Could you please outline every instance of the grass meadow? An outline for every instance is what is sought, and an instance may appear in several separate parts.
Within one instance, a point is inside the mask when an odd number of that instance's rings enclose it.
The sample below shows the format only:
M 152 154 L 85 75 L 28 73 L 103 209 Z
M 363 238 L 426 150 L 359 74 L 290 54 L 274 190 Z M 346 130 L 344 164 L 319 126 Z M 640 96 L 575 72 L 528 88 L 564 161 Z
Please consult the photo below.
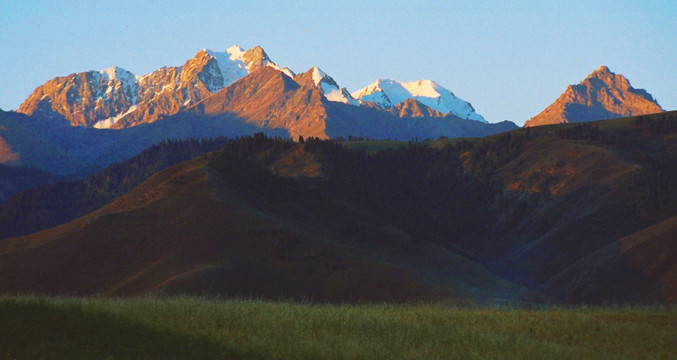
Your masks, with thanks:
M 0 297 L 0 358 L 5 359 L 677 359 L 677 309 L 664 307 L 581 307 L 571 308 L 547 307 L 534 309 L 503 307 L 490 308 L 452 307 L 441 305 L 338 305 L 250 300 L 226 300 L 184 297 L 172 298 L 67 298 L 26 296 L 22 297 Z

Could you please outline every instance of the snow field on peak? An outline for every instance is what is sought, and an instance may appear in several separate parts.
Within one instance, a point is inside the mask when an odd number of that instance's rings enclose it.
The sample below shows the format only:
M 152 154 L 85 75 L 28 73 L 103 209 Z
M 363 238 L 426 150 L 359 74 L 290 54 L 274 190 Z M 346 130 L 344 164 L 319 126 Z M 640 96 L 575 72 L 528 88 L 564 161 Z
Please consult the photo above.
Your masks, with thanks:
M 249 74 L 249 66 L 245 62 L 244 58 L 245 50 L 237 45 L 233 45 L 225 50 L 225 52 L 217 52 L 207 49 L 205 49 L 208 55 L 216 59 L 223 76 L 224 81 L 223 88 L 242 78 Z M 264 64 L 284 73 L 291 78 L 296 75 L 289 69 L 280 67 L 271 61 L 267 60 Z
M 347 90 L 343 89 L 340 89 L 336 87 L 328 86 L 327 87 L 325 83 L 321 83 L 322 89 L 324 93 L 325 98 L 330 101 L 336 102 L 340 102 L 348 104 L 355 106 L 359 106 L 362 104 L 357 100 L 356 100 L 349 94 Z
M 452 91 L 445 89 L 433 81 L 431 80 L 420 80 L 413 82 L 400 82 L 401 86 L 405 88 L 410 94 L 414 96 L 433 97 L 441 96 L 443 92 L 447 92 L 453 95 Z
M 246 67 L 242 56 L 245 52 L 238 46 L 232 46 L 224 52 L 217 52 L 206 49 L 208 55 L 216 59 L 220 71 L 224 81 L 223 87 L 227 86 L 245 76 L 249 73 Z
M 312 75 L 313 81 L 316 86 L 319 85 L 322 80 L 326 77 L 327 77 L 327 74 L 325 73 L 317 67 L 313 67 L 312 70 Z
M 457 97 L 450 91 L 431 80 L 422 80 L 410 82 L 402 82 L 390 79 L 381 79 L 353 93 L 352 96 L 356 99 L 372 102 L 384 108 L 390 108 L 410 98 L 412 98 L 429 107 L 442 113 L 450 113 L 461 118 L 487 123 L 483 117 L 475 112 L 474 108 L 467 102 Z
M 98 72 L 102 75 L 105 75 L 108 82 L 113 81 L 111 80 L 117 79 L 124 84 L 124 83 L 128 83 L 135 82 L 140 78 L 136 75 L 125 69 L 118 67 L 109 67 Z
M 229 54 L 231 60 L 242 60 L 243 54 L 244 56 L 245 51 L 244 49 L 237 45 L 233 45 L 225 50 L 225 52 Z
M 266 62 L 265 66 L 268 66 L 274 69 L 283 73 L 289 77 L 292 78 L 296 75 L 295 74 L 293 71 L 286 67 L 284 68 L 282 68 L 275 64 L 271 62 Z
M 292 70 L 287 67 L 284 68 L 280 70 L 289 77 L 292 78 L 296 75 Z

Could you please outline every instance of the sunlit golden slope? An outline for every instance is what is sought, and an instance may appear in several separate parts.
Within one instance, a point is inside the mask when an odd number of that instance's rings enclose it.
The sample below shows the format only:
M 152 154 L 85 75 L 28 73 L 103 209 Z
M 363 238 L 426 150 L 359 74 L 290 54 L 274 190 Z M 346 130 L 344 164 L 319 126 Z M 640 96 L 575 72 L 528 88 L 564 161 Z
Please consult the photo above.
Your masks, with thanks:
M 570 85 L 564 93 L 553 103 L 536 116 L 525 122 L 525 127 L 552 124 L 582 122 L 657 113 L 663 110 L 648 92 L 642 89 L 634 89 L 623 75 L 613 73 L 606 66 L 602 66 L 587 77 L 580 83 L 576 85 Z

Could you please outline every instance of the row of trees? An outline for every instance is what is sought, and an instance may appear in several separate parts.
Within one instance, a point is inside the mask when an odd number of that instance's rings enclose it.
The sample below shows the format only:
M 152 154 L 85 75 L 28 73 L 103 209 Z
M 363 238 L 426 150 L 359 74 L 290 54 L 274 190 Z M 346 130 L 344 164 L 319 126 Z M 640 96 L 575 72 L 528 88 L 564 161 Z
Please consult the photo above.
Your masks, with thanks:
M 634 123 L 637 128 L 655 135 L 660 135 L 671 134 L 677 132 L 677 111 L 672 111 L 674 112 L 640 116 L 636 118 Z

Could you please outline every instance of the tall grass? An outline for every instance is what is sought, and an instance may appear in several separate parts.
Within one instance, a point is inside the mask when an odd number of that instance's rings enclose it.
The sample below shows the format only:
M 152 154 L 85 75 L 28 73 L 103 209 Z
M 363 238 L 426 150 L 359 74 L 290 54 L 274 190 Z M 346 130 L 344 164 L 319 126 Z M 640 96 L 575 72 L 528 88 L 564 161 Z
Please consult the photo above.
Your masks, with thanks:
M 76 358 L 251 359 L 542 359 L 677 359 L 677 311 L 663 307 L 565 308 L 524 309 L 508 308 L 457 308 L 438 305 L 403 306 L 387 305 L 328 305 L 250 300 L 226 300 L 191 298 L 134 298 L 130 299 L 86 298 L 0 297 L 0 358 L 21 359 L 44 358 Z

